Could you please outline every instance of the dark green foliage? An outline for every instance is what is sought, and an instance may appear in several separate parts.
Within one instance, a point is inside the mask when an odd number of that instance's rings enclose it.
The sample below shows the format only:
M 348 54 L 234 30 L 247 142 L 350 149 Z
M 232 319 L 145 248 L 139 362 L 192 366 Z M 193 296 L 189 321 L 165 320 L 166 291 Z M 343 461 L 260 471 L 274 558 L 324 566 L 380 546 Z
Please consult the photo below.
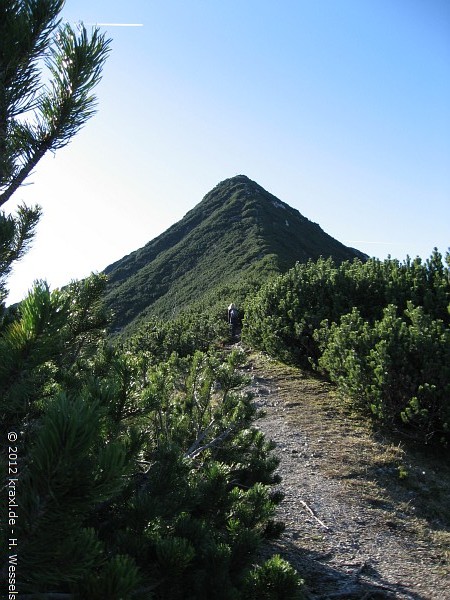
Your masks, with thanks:
M 141 580 L 138 569 L 134 561 L 127 556 L 117 555 L 106 561 L 105 561 L 100 569 L 92 569 L 83 582 L 78 585 L 78 592 L 73 598 L 95 600 L 103 600 L 106 598 L 113 600 L 120 600 L 132 597 L 137 587 Z M 146 598 L 151 598 L 151 595 L 147 594 Z
M 220 306 L 224 309 L 231 301 L 241 303 L 247 294 L 255 289 L 267 278 L 293 265 L 296 260 L 302 261 L 322 255 L 334 257 L 338 260 L 350 259 L 361 254 L 344 246 L 323 232 L 318 225 L 310 222 L 297 211 L 277 199 L 247 177 L 240 175 L 220 183 L 192 210 L 179 222 L 144 247 L 123 258 L 105 269 L 109 279 L 107 302 L 114 312 L 114 325 L 118 331 L 129 325 L 135 330 L 136 325 L 155 317 L 172 318 L 182 311 L 193 310 L 211 314 Z
M 136 333 L 128 338 L 123 344 L 125 349 L 133 353 L 145 353 L 149 360 L 158 362 L 169 359 L 174 351 L 181 357 L 192 356 L 197 350 L 205 352 L 216 347 L 219 342 L 227 340 L 228 336 L 228 326 L 223 316 L 193 313 L 184 313 L 173 319 L 167 321 L 152 319 L 139 328 Z
M 424 441 L 434 438 L 447 438 L 449 425 L 448 396 L 450 385 L 449 357 L 450 253 L 444 262 L 436 249 L 427 261 L 408 259 L 403 263 L 392 259 L 345 262 L 337 266 L 331 258 L 297 265 L 285 274 L 269 282 L 247 302 L 243 336 L 248 342 L 286 361 L 303 364 L 318 364 L 357 406 L 387 423 L 408 424 Z
M 423 306 L 428 315 L 449 323 L 450 285 L 448 268 L 444 267 L 441 256 L 436 250 L 430 259 L 424 263 L 418 258 L 413 261 L 408 260 L 403 263 L 389 259 L 382 261 L 371 259 L 365 262 L 356 259 L 352 262 L 346 261 L 338 265 L 331 259 L 321 259 L 297 265 L 285 274 L 268 282 L 258 293 L 247 301 L 244 335 L 248 342 L 286 360 L 308 364 L 310 359 L 316 360 L 320 354 L 314 334 L 324 319 L 335 322 L 354 307 L 359 309 L 363 318 L 371 323 L 382 316 L 384 308 L 389 304 L 395 304 L 401 310 L 405 310 L 409 300 L 416 306 Z
M 444 441 L 450 431 L 450 406 L 448 402 L 450 391 L 450 330 L 441 320 L 433 320 L 421 307 L 413 308 L 412 302 L 402 315 L 398 317 L 396 306 L 390 305 L 384 310 L 383 317 L 371 326 L 362 319 L 357 309 L 342 317 L 339 324 L 323 325 L 316 335 L 324 351 L 318 363 L 338 385 L 339 389 L 358 406 L 373 413 L 384 422 L 400 426 L 402 421 L 416 430 L 416 435 L 425 442 L 434 437 Z
M 19 460 L 17 469 L 20 483 L 18 487 L 19 522 L 15 529 L 20 543 L 20 577 L 22 589 L 35 591 L 44 586 L 55 586 L 75 581 L 101 559 L 102 547 L 94 532 L 84 521 L 94 502 L 100 502 L 123 486 L 125 448 L 115 441 L 105 446 L 102 432 L 103 408 L 86 393 L 74 394 L 66 385 L 67 392 L 61 391 L 61 381 L 76 380 L 71 373 L 75 369 L 71 349 L 76 344 L 78 359 L 86 359 L 87 346 L 82 343 L 83 327 L 69 334 L 72 315 L 81 308 L 95 316 L 95 304 L 98 296 L 92 296 L 88 304 L 80 302 L 75 308 L 73 299 L 60 292 L 50 293 L 46 285 L 41 282 L 19 307 L 17 318 L 3 328 L 0 337 L 0 410 L 2 431 L 13 431 L 19 434 L 17 444 Z M 6 475 L 5 462 L 7 454 L 4 440 L 2 444 L 2 473 Z
M 25 253 L 33 237 L 35 229 L 41 213 L 39 207 L 28 208 L 22 205 L 17 209 L 17 216 L 7 215 L 3 212 L 0 212 L 0 319 L 2 318 L 4 308 L 3 304 L 6 298 L 7 294 L 5 286 L 6 279 L 10 273 L 13 263 L 21 258 Z
M 45 404 L 45 398 L 62 383 L 63 379 L 75 376 L 73 370 L 76 360 L 96 341 L 105 324 L 103 311 L 99 306 L 99 300 L 104 288 L 104 277 L 93 276 L 79 284 L 71 284 L 64 292 L 56 291 L 51 294 L 45 282 L 38 282 L 25 300 L 18 306 L 16 318 L 3 326 L 0 337 L 0 352 L 3 358 L 0 362 L 0 386 L 5 404 L 1 417 L 7 420 L 28 418 L 38 413 Z M 79 318 L 84 314 L 84 323 L 80 325 Z
M 20 525 L 16 529 L 21 541 L 20 548 L 20 569 L 22 589 L 31 591 L 51 589 L 80 579 L 100 561 L 102 547 L 93 531 L 86 527 L 86 518 L 95 503 L 103 501 L 121 489 L 124 472 L 124 450 L 117 441 L 104 446 L 100 433 L 101 413 L 100 407 L 86 398 L 69 398 L 61 394 L 51 402 L 44 416 L 33 424 L 35 431 L 29 433 L 28 440 L 20 439 L 20 453 L 26 453 L 21 465 L 20 494 Z
M 148 352 L 125 352 L 100 344 L 104 331 L 97 327 L 102 278 L 93 278 L 61 292 L 51 292 L 41 283 L 19 308 L 18 320 L 6 327 L 0 339 L 10 353 L 16 341 L 19 360 L 4 369 L 0 398 L 3 431 L 19 430 L 18 448 L 21 486 L 17 491 L 21 517 L 14 533 L 20 541 L 20 590 L 24 593 L 68 593 L 86 600 L 103 597 L 172 598 L 245 598 L 244 581 L 252 571 L 255 554 L 264 536 L 274 530 L 273 515 L 278 496 L 271 496 L 269 489 L 277 463 L 261 433 L 251 427 L 256 412 L 249 396 L 240 390 L 246 380 L 237 372 L 245 356 L 236 350 L 223 358 L 198 352 L 185 359 L 173 354 L 165 363 L 148 358 Z M 22 381 L 27 395 L 16 393 L 17 381 Z M 17 399 L 15 410 L 8 409 L 14 391 Z M 2 470 L 7 453 L 2 447 Z
M 235 470 L 234 453 L 227 448 L 234 448 L 239 431 L 247 430 L 256 412 L 247 395 L 236 394 L 236 386 L 242 385 L 242 377 L 235 372 L 242 356 L 233 352 L 224 363 L 197 352 L 188 362 L 171 360 L 170 366 L 162 365 L 153 368 L 147 379 L 150 385 L 144 389 L 145 417 L 152 432 L 141 448 L 142 458 L 149 466 L 140 485 L 139 503 L 129 506 L 130 514 L 124 516 L 125 506 L 119 511 L 124 523 L 142 523 L 148 529 L 150 520 L 154 520 L 146 557 L 153 564 L 154 576 L 160 582 L 155 589 L 155 598 L 208 598 L 216 595 L 220 598 L 241 598 L 240 585 L 241 575 L 247 571 L 269 520 L 273 515 L 274 505 L 265 485 L 257 483 L 248 489 L 240 489 L 251 470 L 251 451 L 241 457 L 241 475 Z M 275 461 L 269 467 L 264 479 L 270 480 Z M 144 569 L 141 545 L 138 562 Z M 133 517 L 134 506 L 139 509 L 140 518 Z M 238 530 L 231 525 L 237 521 L 239 525 Z

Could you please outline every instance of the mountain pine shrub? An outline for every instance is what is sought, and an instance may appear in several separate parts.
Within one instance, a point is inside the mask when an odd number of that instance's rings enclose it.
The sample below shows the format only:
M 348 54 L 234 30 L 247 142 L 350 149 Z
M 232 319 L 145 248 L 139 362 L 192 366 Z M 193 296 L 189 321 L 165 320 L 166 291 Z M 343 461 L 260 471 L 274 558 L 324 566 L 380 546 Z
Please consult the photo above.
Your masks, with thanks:
M 370 323 L 381 318 L 385 307 L 389 304 L 394 304 L 401 310 L 405 310 L 409 301 L 415 306 L 422 306 L 427 314 L 436 319 L 441 319 L 447 326 L 450 322 L 450 277 L 449 273 L 450 259 L 447 253 L 445 265 L 440 254 L 434 249 L 432 256 L 423 263 L 419 257 L 412 261 L 408 258 L 404 263 L 391 259 L 383 261 L 376 259 L 347 261 L 337 265 L 331 258 L 299 263 L 286 273 L 264 284 L 259 292 L 247 300 L 243 335 L 244 339 L 249 343 L 285 361 L 306 365 L 317 360 L 321 353 L 313 334 L 324 319 L 334 323 L 356 306 L 362 317 Z
M 249 600 L 300 600 L 305 597 L 302 590 L 295 572 L 291 565 L 284 560 L 280 556 L 275 555 L 260 567 L 252 571 L 247 578 L 246 583 L 246 598 Z
M 196 351 L 206 352 L 216 347 L 228 339 L 229 332 L 226 320 L 226 306 L 225 308 L 225 317 L 216 314 L 207 316 L 206 313 L 189 312 L 183 313 L 172 319 L 165 320 L 159 319 L 150 319 L 122 342 L 125 349 L 130 352 L 140 354 L 145 353 L 154 362 L 167 361 L 174 352 L 181 357 L 193 356 Z
M 158 363 L 101 343 L 105 330 L 93 326 L 99 323 L 97 302 L 102 286 L 85 283 L 71 286 L 70 297 L 63 292 L 50 292 L 44 284 L 40 284 L 18 309 L 18 320 L 8 325 L 1 338 L 3 352 L 10 354 L 15 347 L 14 361 L 3 361 L 0 399 L 3 431 L 19 430 L 18 451 L 20 457 L 19 520 L 15 533 L 20 545 L 20 592 L 32 594 L 66 593 L 75 598 L 99 598 L 107 591 L 109 598 L 135 597 L 140 598 L 245 598 L 244 582 L 252 571 L 257 549 L 265 537 L 280 531 L 273 519 L 275 506 L 282 498 L 269 492 L 277 462 L 270 453 L 271 446 L 252 425 L 256 415 L 250 396 L 240 388 L 246 383 L 238 371 L 244 357 L 237 350 L 222 358 L 198 352 L 188 359 L 173 354 L 167 362 Z M 3 475 L 6 468 L 2 453 Z
M 422 442 L 427 442 L 432 438 L 446 442 L 450 429 L 450 406 L 448 402 L 450 391 L 450 329 L 440 320 L 434 319 L 426 313 L 423 307 L 415 307 L 410 302 L 407 308 L 400 317 L 397 307 L 390 305 L 384 310 L 383 317 L 372 325 L 363 319 L 357 309 L 342 317 L 339 323 L 323 323 L 315 336 L 323 352 L 317 363 L 337 385 L 339 390 L 365 412 L 370 412 L 386 424 L 399 426 L 403 423 L 408 425 Z
M 247 302 L 243 336 L 247 342 L 285 361 L 304 365 L 318 365 L 359 408 L 388 423 L 393 419 L 395 423 L 407 425 L 419 433 L 422 440 L 446 438 L 449 424 L 448 407 L 448 394 L 450 383 L 448 344 L 450 317 L 450 252 L 443 258 L 435 249 L 427 261 L 407 259 L 404 263 L 392 259 L 345 262 L 338 266 L 330 259 L 298 264 L 285 274 L 265 284 L 258 293 Z

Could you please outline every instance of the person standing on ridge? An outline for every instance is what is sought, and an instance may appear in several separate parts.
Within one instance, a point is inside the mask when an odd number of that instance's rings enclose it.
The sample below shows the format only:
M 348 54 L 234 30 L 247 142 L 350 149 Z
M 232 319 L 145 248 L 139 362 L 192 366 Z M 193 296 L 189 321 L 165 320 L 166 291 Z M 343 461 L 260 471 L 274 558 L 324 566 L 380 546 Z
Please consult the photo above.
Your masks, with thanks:
M 230 327 L 231 337 L 234 338 L 236 334 L 236 331 L 238 323 L 238 312 L 236 307 L 232 302 L 228 308 L 228 323 Z

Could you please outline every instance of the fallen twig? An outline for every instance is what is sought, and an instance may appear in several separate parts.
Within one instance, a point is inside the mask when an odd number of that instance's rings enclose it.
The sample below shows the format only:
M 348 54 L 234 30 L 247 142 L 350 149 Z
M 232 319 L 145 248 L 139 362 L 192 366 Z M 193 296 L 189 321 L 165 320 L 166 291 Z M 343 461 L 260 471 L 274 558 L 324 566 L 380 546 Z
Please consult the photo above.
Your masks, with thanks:
M 331 529 L 321 521 L 315 514 L 309 505 L 304 501 L 300 499 L 301 504 L 305 507 L 305 508 L 312 516 L 325 530 L 329 531 Z

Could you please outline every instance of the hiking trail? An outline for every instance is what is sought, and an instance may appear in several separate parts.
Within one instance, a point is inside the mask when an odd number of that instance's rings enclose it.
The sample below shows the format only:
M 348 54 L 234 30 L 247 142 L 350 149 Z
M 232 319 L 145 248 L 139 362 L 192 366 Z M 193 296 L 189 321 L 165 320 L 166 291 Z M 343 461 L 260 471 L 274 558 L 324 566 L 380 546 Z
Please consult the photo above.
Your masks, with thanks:
M 261 354 L 251 353 L 245 372 L 251 379 L 250 387 L 257 407 L 265 412 L 265 416 L 257 420 L 255 425 L 276 444 L 275 453 L 280 460 L 277 472 L 283 477 L 278 487 L 286 496 L 277 509 L 277 519 L 285 522 L 286 528 L 280 539 L 266 547 L 263 553 L 279 553 L 291 563 L 305 580 L 308 600 L 370 600 L 394 598 L 413 600 L 450 600 L 450 535 L 447 520 L 442 522 L 442 512 L 429 506 L 431 495 L 437 501 L 450 492 L 450 470 L 438 474 L 435 461 L 419 454 L 412 455 L 390 440 L 372 431 L 368 422 L 349 413 L 335 395 L 331 385 L 297 369 L 276 362 Z

